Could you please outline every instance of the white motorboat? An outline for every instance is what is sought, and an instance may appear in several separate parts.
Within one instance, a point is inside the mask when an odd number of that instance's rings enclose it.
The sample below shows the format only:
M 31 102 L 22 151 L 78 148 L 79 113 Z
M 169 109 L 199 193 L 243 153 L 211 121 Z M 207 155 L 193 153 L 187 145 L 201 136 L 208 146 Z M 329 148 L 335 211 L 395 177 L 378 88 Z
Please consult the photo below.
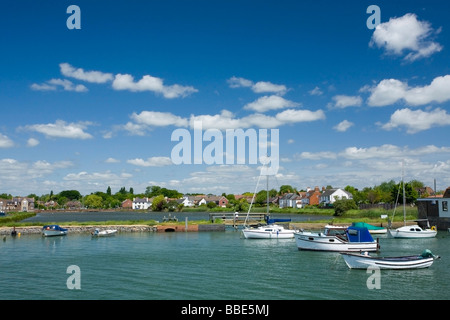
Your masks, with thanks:
M 432 265 L 434 261 L 440 257 L 433 254 L 427 249 L 422 254 L 409 256 L 385 257 L 370 256 L 368 252 L 362 253 L 355 253 L 341 252 L 347 266 L 351 269 L 366 269 L 369 267 L 376 267 L 382 269 L 405 269 L 426 268 Z
M 431 238 L 436 236 L 437 234 L 437 230 L 433 227 L 425 229 L 423 229 L 418 225 L 407 225 L 394 229 L 389 229 L 389 235 L 395 238 Z
M 97 228 L 91 233 L 93 237 L 106 237 L 115 235 L 117 232 L 117 230 L 113 229 L 103 230 L 101 231 Z
M 354 251 L 358 252 L 363 251 L 379 251 L 379 245 L 378 240 L 373 239 L 367 228 L 365 228 L 350 226 L 342 230 L 342 228 L 335 228 L 331 226 L 326 226 L 324 232 L 308 232 L 304 231 L 296 232 L 294 234 L 297 246 L 299 250 L 326 251 L 346 252 L 350 251 Z
M 44 227 L 43 225 L 42 231 L 43 235 L 47 237 L 54 236 L 62 236 L 67 235 L 68 231 L 68 229 L 60 227 L 59 225 L 45 225 Z

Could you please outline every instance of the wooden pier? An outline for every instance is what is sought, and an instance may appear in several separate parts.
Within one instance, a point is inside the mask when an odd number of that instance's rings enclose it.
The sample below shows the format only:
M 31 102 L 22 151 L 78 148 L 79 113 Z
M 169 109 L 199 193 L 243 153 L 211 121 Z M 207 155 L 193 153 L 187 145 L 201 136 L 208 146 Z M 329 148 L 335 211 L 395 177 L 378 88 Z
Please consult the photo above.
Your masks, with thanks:
M 247 224 L 256 224 L 261 222 L 265 222 L 267 214 L 265 213 L 231 213 L 229 212 L 225 213 L 217 212 L 209 213 L 209 221 L 213 222 L 217 219 L 222 219 L 225 225 L 234 226 L 243 225 L 247 220 Z

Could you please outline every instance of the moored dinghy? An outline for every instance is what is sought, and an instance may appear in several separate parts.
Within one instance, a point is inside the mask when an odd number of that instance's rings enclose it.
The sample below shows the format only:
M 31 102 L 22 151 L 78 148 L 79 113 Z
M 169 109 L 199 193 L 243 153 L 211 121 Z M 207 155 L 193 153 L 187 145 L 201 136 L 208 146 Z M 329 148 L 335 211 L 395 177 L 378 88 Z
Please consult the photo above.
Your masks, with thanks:
M 62 236 L 67 235 L 68 229 L 60 227 L 59 225 L 45 225 L 44 227 L 43 225 L 42 231 L 43 235 L 47 237 L 52 236 Z
M 377 267 L 381 269 L 407 269 L 426 268 L 432 265 L 435 260 L 441 258 L 433 254 L 430 250 L 426 249 L 422 254 L 409 256 L 387 257 L 370 256 L 367 252 L 363 253 L 357 253 L 341 252 L 342 255 L 347 265 L 351 269 L 366 269 L 369 267 Z
M 363 251 L 379 251 L 379 242 L 373 239 L 367 228 L 363 228 L 351 226 L 344 229 L 346 231 L 338 233 L 329 226 L 328 225 L 323 233 L 319 232 L 318 233 L 301 231 L 294 234 L 297 246 L 299 250 L 328 251 L 334 251 L 341 252 L 354 251 L 358 252 Z
M 116 234 L 117 230 L 113 229 L 103 230 L 101 231 L 97 228 L 91 233 L 93 237 L 105 237 L 112 236 Z

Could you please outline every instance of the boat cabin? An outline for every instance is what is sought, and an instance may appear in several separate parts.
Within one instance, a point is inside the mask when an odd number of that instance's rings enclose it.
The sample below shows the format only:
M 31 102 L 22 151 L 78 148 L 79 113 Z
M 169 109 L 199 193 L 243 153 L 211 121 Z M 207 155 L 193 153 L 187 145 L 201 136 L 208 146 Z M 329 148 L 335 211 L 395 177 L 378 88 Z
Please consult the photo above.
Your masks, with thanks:
M 450 226 L 450 213 L 449 209 L 450 201 L 450 187 L 448 187 L 444 193 L 442 197 L 436 197 L 434 196 L 426 198 L 421 198 L 417 200 L 418 208 L 418 219 L 423 220 L 428 219 L 430 225 L 436 225 L 438 230 L 447 230 Z M 419 221 L 419 226 L 426 226 L 426 222 Z

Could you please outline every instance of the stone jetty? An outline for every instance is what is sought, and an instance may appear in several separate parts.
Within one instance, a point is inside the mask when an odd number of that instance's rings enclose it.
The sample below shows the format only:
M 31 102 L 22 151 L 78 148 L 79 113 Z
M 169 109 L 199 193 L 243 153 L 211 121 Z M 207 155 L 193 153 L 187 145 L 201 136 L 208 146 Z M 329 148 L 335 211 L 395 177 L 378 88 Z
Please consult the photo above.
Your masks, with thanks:
M 115 229 L 119 232 L 157 232 L 157 226 L 139 225 L 112 225 L 104 226 L 106 225 L 97 226 L 93 225 L 85 226 L 67 226 L 61 225 L 61 227 L 68 229 L 68 233 L 92 233 L 97 227 L 100 231 L 102 230 L 111 229 Z M 16 227 L 15 230 L 17 234 L 25 235 L 28 234 L 40 234 L 42 231 L 42 226 L 28 226 L 26 227 Z M 0 235 L 10 235 L 13 230 L 13 227 L 0 227 Z

